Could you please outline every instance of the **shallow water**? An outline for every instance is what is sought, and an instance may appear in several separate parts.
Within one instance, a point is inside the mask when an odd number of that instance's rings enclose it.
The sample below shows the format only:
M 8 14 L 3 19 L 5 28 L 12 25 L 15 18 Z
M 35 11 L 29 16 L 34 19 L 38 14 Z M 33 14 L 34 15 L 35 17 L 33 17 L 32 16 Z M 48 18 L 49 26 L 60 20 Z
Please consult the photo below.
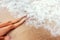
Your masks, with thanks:
M 5 7 L 9 9 L 9 12 L 13 12 L 15 14 L 10 14 L 12 15 L 16 18 L 23 16 L 27 14 L 29 16 L 27 17 L 31 17 L 27 20 L 26 24 L 35 25 L 37 29 L 43 25 L 44 25 L 44 28 L 50 31 L 53 36 L 57 36 L 60 35 L 60 21 L 59 23 L 60 19 L 60 3 L 59 5 L 60 1 L 60 0 L 0 0 L 0 8 L 3 7 Z

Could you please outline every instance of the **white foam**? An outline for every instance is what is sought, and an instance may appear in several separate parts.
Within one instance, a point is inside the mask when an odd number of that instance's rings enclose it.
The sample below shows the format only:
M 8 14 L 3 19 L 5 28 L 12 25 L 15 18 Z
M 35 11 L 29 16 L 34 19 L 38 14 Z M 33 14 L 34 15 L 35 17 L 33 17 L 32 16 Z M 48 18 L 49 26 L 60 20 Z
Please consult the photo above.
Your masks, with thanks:
M 26 24 L 35 25 L 36 28 L 42 27 L 43 24 L 44 26 L 44 28 L 50 31 L 53 36 L 57 36 L 60 35 L 60 26 L 59 28 L 60 24 L 60 3 L 59 5 L 60 1 L 60 0 L 1 0 L 0 3 L 0 7 L 7 7 L 8 8 L 10 12 L 14 12 L 14 14 L 11 14 L 15 16 L 13 17 L 17 17 L 15 18 L 22 16 L 26 14 L 29 15 L 27 16 L 31 18 L 28 20 L 27 20 Z M 48 22 L 46 25 L 45 21 L 47 18 Z M 52 23 L 56 25 L 51 26 Z M 53 20 L 54 22 L 55 23 L 52 22 Z M 50 23 L 51 23 L 51 24 L 50 25 Z M 54 27 L 53 28 L 53 26 L 54 26 Z

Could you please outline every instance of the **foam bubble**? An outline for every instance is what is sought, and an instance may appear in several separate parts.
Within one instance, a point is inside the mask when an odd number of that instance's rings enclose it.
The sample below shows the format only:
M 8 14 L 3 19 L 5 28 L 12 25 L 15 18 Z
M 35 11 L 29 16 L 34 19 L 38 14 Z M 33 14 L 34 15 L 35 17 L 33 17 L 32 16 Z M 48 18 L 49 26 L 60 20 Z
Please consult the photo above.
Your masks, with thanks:
M 8 8 L 10 12 L 14 12 L 12 15 L 16 18 L 17 18 L 26 14 L 29 15 L 27 16 L 31 18 L 27 20 L 26 24 L 35 25 L 36 28 L 43 27 L 51 32 L 52 35 L 55 36 L 60 35 L 60 26 L 59 28 L 60 24 L 60 21 L 59 23 L 60 19 L 60 7 L 59 3 L 60 1 L 58 0 L 8 0 L 4 1 L 5 0 L 1 1 L 0 0 L 0 5 L 1 3 L 0 7 L 7 7 Z M 43 25 L 45 26 L 42 26 Z

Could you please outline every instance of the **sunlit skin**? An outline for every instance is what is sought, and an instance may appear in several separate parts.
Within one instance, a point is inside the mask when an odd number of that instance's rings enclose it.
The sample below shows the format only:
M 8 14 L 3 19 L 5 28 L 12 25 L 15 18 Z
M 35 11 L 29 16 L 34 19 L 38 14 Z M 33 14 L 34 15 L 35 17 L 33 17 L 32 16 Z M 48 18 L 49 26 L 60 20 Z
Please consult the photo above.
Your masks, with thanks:
M 22 17 L 11 21 L 5 22 L 0 24 L 0 40 L 10 40 L 10 37 L 8 35 L 4 36 L 6 34 L 13 29 L 17 28 L 17 27 L 22 25 L 27 19 L 27 16 L 26 15 Z

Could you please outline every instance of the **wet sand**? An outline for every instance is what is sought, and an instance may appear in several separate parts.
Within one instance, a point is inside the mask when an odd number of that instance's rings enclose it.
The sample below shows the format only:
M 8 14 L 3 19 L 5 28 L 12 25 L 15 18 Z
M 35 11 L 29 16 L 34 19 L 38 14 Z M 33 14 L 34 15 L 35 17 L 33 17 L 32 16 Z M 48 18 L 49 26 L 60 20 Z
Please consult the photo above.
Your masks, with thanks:
M 35 25 L 26 25 L 24 24 L 22 25 L 9 33 L 9 36 L 11 36 L 11 40 L 60 40 L 60 36 L 53 37 L 48 30 L 47 30 L 43 28 L 39 28 L 37 29 L 33 26 Z M 5 22 L 11 20 L 15 19 L 10 15 L 10 11 L 9 13 L 8 10 L 4 8 L 0 10 L 0 22 Z
M 23 25 L 19 27 L 14 30 L 10 33 L 8 34 L 10 35 L 12 40 L 60 40 L 60 36 L 55 37 L 50 34 L 50 32 L 43 28 L 42 27 L 37 29 L 33 26 L 31 25 Z

